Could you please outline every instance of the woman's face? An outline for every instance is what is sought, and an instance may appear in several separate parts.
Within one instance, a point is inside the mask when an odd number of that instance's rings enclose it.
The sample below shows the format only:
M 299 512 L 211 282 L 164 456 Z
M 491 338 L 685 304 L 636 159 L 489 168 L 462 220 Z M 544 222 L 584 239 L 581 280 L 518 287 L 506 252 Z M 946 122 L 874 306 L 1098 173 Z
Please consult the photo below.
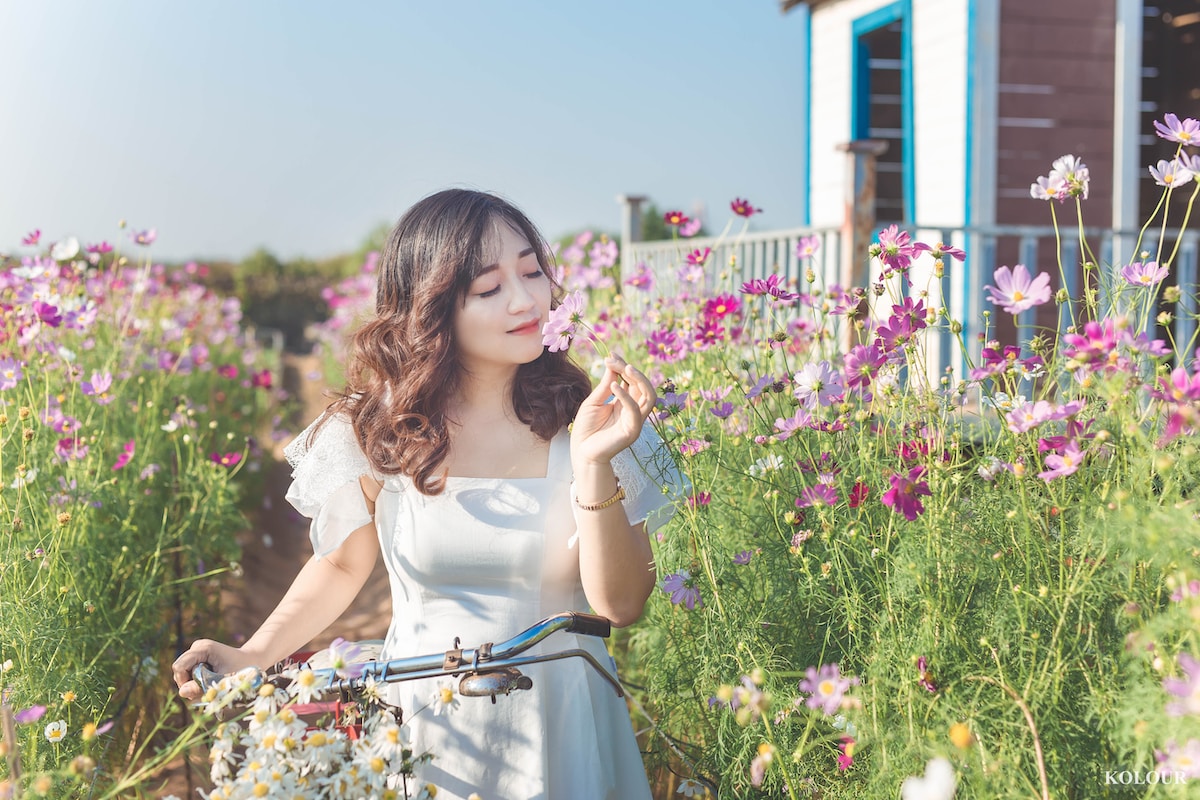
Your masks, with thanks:
M 550 280 L 542 270 L 533 247 L 524 236 L 503 222 L 498 222 L 489 249 L 491 257 L 483 270 L 471 283 L 464 301 L 455 314 L 454 335 L 463 367 L 474 374 L 491 367 L 513 367 L 534 361 L 543 352 L 542 327 L 549 315 L 552 292 Z

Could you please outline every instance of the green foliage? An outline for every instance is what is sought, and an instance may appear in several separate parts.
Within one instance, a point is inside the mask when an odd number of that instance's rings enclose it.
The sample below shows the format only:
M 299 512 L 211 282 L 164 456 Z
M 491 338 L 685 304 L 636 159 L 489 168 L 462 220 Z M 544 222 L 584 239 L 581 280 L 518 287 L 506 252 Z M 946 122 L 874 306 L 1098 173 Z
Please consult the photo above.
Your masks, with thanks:
M 27 787 L 46 779 L 38 773 L 65 770 L 79 756 L 96 763 L 71 778 L 103 788 L 122 785 L 121 797 L 138 789 L 122 781 L 126 754 L 145 750 L 174 714 L 169 668 L 180 631 L 198 615 L 214 613 L 218 576 L 236 567 L 239 549 L 234 535 L 245 526 L 243 507 L 258 495 L 263 437 L 279 407 L 271 388 L 274 363 L 239 329 L 240 306 L 190 282 L 184 273 L 108 257 L 96 262 L 41 259 L 33 269 L 13 263 L 0 264 L 2 302 L 11 309 L 0 328 L 0 551 L 0 675 L 4 706 L 12 710 L 47 707 L 41 719 L 17 725 L 18 741 L 5 743 L 23 759 Z M 45 726 L 61 719 L 67 731 L 60 741 L 48 742 Z M 94 725 L 113 727 L 96 735 Z M 76 796 L 69 784 L 62 796 Z

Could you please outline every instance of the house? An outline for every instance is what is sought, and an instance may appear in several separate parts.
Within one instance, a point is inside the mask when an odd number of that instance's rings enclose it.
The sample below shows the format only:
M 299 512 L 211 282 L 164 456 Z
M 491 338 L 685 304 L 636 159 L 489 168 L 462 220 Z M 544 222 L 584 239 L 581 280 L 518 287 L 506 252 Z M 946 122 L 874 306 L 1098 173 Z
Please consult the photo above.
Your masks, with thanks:
M 1175 145 L 1153 135 L 1152 121 L 1171 111 L 1181 117 L 1200 117 L 1200 0 L 779 0 L 783 13 L 804 15 L 801 42 L 808 68 L 804 85 L 798 87 L 807 122 L 800 146 L 806 154 L 804 213 L 798 227 L 775 238 L 792 241 L 807 230 L 838 236 L 841 282 L 862 285 L 862 237 L 851 234 L 861 188 L 873 184 L 875 199 L 871 230 L 894 222 L 926 241 L 942 240 L 965 247 L 969 260 L 947 277 L 943 292 L 952 316 L 963 321 L 971 335 L 982 332 L 982 289 L 998 266 L 1022 263 L 1050 274 L 1076 298 L 1083 292 L 1077 244 L 1065 235 L 1065 269 L 1059 277 L 1049 202 L 1032 199 L 1029 186 L 1063 154 L 1079 155 L 1090 169 L 1090 194 L 1083 206 L 1084 224 L 1096 234 L 1091 244 L 1101 265 L 1130 259 L 1138 230 L 1162 197 L 1146 166 L 1174 156 Z M 764 269 L 771 263 L 793 275 L 796 266 L 783 247 L 762 234 L 763 259 L 740 258 L 749 269 Z M 1194 288 L 1198 247 L 1194 236 L 1183 237 L 1176 282 Z M 1051 303 L 1021 320 L 1022 328 L 1062 326 Z M 1169 212 L 1168 227 L 1181 224 L 1188 193 L 1178 191 Z M 844 153 L 868 142 L 887 143 L 870 170 L 871 157 Z M 1054 209 L 1066 230 L 1076 226 L 1074 205 L 1064 204 Z M 987 333 L 1009 341 L 1019 338 L 1011 320 Z M 1189 338 L 1195 321 L 1179 315 L 1176 337 Z M 961 375 L 961 364 L 951 364 L 948 349 L 939 360 Z

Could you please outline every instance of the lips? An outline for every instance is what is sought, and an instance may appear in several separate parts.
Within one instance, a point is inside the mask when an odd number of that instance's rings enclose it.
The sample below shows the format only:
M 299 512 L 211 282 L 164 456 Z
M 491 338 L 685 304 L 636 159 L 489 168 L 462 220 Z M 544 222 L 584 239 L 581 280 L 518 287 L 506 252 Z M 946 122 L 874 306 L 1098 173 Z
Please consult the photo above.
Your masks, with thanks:
M 510 334 L 521 335 L 526 335 L 540 331 L 541 325 L 540 319 L 535 319 L 521 325 L 509 331 Z

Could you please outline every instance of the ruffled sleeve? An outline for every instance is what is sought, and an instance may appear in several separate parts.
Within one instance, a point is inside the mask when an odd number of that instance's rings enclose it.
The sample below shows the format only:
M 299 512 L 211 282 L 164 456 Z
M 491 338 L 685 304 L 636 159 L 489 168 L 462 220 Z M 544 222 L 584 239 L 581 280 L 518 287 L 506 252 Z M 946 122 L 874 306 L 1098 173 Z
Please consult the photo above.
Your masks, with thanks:
M 359 482 L 361 476 L 374 474 L 360 447 L 349 420 L 339 415 L 328 419 L 310 444 L 310 432 L 325 417 L 321 417 L 284 448 L 284 455 L 293 469 L 292 481 L 285 498 L 300 513 L 310 519 L 310 538 L 316 557 L 321 558 L 336 550 L 354 530 L 372 522 L 373 518 L 369 510 Z
M 625 490 L 624 507 L 631 526 L 645 521 L 647 533 L 654 532 L 674 516 L 682 499 L 691 491 L 690 481 L 681 473 L 671 452 L 650 424 L 645 423 L 639 436 L 630 447 L 617 454 L 612 461 L 613 469 Z

